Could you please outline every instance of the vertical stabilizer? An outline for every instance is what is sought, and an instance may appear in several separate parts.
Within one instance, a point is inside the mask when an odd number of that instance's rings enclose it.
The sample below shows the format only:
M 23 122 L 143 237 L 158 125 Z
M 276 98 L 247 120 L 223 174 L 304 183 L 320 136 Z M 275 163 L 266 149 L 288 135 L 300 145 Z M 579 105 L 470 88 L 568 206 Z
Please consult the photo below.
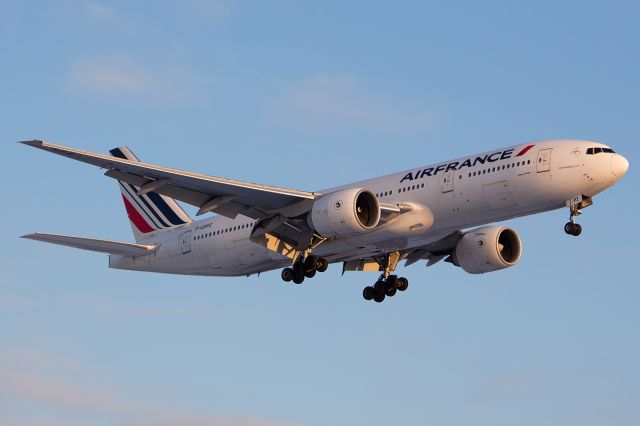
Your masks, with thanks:
M 145 240 L 159 231 L 173 228 L 191 222 L 190 216 L 172 199 L 154 192 L 148 192 L 144 194 L 139 194 L 136 187 L 128 183 L 122 181 L 118 181 L 121 193 L 134 235 L 136 241 Z M 116 157 L 133 161 L 140 161 L 128 147 L 124 146 L 110 150 L 111 154 Z

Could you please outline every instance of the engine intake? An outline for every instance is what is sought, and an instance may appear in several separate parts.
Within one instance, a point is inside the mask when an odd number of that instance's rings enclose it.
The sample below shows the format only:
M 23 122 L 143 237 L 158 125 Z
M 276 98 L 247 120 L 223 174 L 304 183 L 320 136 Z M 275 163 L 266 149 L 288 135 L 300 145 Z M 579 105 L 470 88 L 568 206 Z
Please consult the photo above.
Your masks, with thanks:
M 475 229 L 468 232 L 459 240 L 453 253 L 453 260 L 455 265 L 459 266 L 468 273 L 475 274 L 497 271 L 515 265 L 520 259 L 522 251 L 522 245 L 519 236 L 515 230 L 507 227 L 488 226 Z
M 379 224 L 381 214 L 379 202 L 375 195 L 366 189 L 358 188 L 352 188 L 334 192 L 324 195 L 315 202 L 308 217 L 309 225 L 321 235 L 327 237 L 350 236 L 365 232 L 374 228 Z

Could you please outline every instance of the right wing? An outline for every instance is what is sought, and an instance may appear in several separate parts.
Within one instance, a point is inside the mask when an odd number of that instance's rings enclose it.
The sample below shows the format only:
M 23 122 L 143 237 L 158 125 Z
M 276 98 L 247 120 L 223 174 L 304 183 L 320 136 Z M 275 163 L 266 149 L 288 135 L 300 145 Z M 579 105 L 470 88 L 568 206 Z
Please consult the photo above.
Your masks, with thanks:
M 92 251 L 127 256 L 138 256 L 147 255 L 156 251 L 159 246 L 154 244 L 149 245 L 120 242 L 116 241 L 95 239 L 91 238 L 70 236 L 42 233 L 33 233 L 20 237 L 28 239 Z

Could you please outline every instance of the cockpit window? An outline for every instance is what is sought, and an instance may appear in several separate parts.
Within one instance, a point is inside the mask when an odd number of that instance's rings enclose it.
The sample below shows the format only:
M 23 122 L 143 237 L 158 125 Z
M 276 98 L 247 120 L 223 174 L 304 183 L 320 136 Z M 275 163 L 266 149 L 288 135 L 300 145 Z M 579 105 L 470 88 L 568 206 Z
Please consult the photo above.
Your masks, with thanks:
M 601 153 L 614 153 L 616 152 L 612 149 L 610 148 L 592 147 L 594 148 L 588 148 L 586 154 L 589 155 L 593 155 Z

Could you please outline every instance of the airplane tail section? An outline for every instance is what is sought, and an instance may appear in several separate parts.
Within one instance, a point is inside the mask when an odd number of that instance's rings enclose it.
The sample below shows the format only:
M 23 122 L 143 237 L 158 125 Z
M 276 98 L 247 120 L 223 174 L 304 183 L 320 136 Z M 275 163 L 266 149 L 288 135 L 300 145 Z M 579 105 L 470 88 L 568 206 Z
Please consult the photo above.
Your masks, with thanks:
M 189 215 L 171 198 L 164 196 L 152 191 L 147 191 L 141 190 L 130 184 L 122 181 L 118 181 L 121 193 L 134 235 L 136 241 L 146 240 L 156 232 L 176 227 L 191 222 Z M 133 161 L 140 161 L 128 147 L 124 146 L 110 150 L 111 155 L 116 157 Z

